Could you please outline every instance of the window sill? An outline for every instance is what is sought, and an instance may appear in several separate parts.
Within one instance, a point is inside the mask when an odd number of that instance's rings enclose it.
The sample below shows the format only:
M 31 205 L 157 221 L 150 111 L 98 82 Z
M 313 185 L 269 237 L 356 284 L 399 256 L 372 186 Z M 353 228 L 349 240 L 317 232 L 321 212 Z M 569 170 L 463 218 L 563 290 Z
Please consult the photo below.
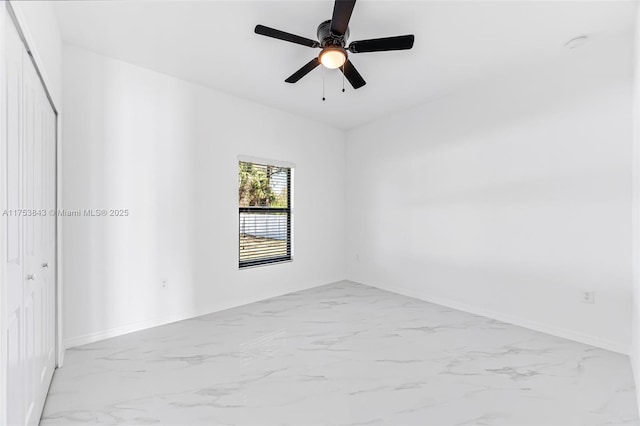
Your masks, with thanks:
M 269 266 L 283 264 L 288 263 L 292 263 L 294 259 L 288 259 L 284 260 L 265 263 L 261 263 L 253 265 L 239 266 L 238 270 L 242 270 L 251 269 Z

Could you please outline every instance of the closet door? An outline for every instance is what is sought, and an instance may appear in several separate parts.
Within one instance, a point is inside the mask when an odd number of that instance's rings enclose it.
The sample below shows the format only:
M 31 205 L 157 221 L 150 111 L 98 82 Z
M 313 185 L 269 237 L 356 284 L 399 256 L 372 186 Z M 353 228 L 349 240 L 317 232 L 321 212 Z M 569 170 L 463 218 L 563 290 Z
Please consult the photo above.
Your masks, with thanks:
M 25 152 L 24 159 L 24 208 L 27 213 L 22 217 L 25 239 L 25 255 L 24 307 L 24 319 L 25 355 L 27 376 L 25 376 L 26 388 L 25 400 L 27 404 L 26 418 L 28 424 L 34 414 L 36 402 L 37 346 L 41 334 L 40 323 L 38 316 L 41 308 L 40 276 L 36 268 L 37 248 L 37 227 L 39 223 L 38 218 L 28 213 L 40 208 L 38 204 L 40 187 L 36 183 L 40 180 L 38 175 L 40 171 L 36 164 L 41 151 L 40 135 L 41 117 L 38 110 L 37 74 L 23 57 L 23 143 Z
M 35 256 L 33 260 L 33 269 L 38 278 L 34 281 L 37 295 L 36 299 L 40 301 L 40 306 L 38 310 L 35 359 L 36 367 L 36 412 L 39 420 L 55 367 L 55 296 L 56 292 L 55 271 L 55 241 L 56 237 L 55 222 L 56 216 L 50 213 L 56 208 L 55 171 L 56 158 L 55 154 L 56 142 L 56 117 L 50 105 L 44 90 L 40 84 L 37 105 L 37 114 L 40 118 L 36 127 L 38 152 L 33 159 L 33 168 L 38 170 L 35 174 L 35 196 L 38 197 L 34 202 L 41 214 L 34 217 L 35 225 Z
M 51 276 L 52 268 L 48 268 L 49 256 L 48 249 L 54 245 L 52 240 L 55 236 L 49 226 L 47 207 L 49 182 L 51 173 L 51 157 L 48 153 L 55 136 L 54 130 L 55 116 L 50 106 L 43 87 L 29 56 L 23 51 L 23 121 L 24 168 L 25 184 L 24 189 L 25 207 L 29 213 L 23 217 L 25 257 L 24 311 L 26 376 L 26 423 L 31 424 L 39 421 L 54 367 L 53 349 L 51 345 L 55 323 L 53 313 L 54 281 Z
M 20 425 L 25 423 L 27 410 L 25 396 L 27 384 L 25 380 L 26 372 L 26 358 L 24 349 L 25 337 L 23 298 L 25 278 L 24 271 L 23 221 L 18 215 L 10 214 L 3 218 L 7 223 L 7 256 L 6 260 L 7 280 L 7 316 L 6 320 L 7 352 L 7 420 L 9 425 Z M 23 208 L 23 190 L 24 186 L 22 132 L 22 44 L 17 32 L 9 18 L 5 20 L 5 49 L 6 101 L 7 173 L 6 204 L 8 212 L 12 213 Z
M 7 220 L 8 321 L 7 332 L 8 372 L 7 419 L 10 425 L 25 425 L 38 424 L 55 366 L 55 216 L 49 213 L 55 208 L 55 159 L 56 117 L 34 66 L 12 22 L 6 23 L 6 37 L 7 139 L 7 207 L 9 214 L 2 219 Z

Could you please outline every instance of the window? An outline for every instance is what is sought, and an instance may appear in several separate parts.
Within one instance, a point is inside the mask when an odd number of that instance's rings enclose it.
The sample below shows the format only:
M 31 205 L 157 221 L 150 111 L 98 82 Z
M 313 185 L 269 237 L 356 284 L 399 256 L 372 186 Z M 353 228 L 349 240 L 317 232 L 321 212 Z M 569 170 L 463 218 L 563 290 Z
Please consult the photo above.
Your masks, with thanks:
M 287 261 L 291 261 L 291 168 L 279 166 L 240 161 L 238 178 L 239 184 L 239 267 L 241 268 Z

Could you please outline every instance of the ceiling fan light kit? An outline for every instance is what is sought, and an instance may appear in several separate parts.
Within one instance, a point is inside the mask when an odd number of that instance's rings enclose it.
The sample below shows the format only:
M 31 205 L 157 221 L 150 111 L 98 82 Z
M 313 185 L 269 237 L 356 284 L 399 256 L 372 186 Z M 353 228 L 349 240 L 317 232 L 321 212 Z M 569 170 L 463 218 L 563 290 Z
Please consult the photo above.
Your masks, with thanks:
M 344 48 L 336 46 L 328 47 L 323 49 L 318 58 L 323 66 L 329 69 L 335 69 L 339 68 L 343 66 L 347 59 L 347 54 Z
M 374 39 L 354 41 L 347 46 L 346 42 L 349 36 L 349 29 L 348 25 L 356 0 L 335 0 L 332 19 L 322 22 L 317 29 L 318 41 L 299 36 L 261 25 L 257 25 L 254 30 L 256 34 L 274 38 L 298 44 L 312 48 L 321 48 L 322 50 L 318 57 L 314 58 L 284 81 L 288 83 L 295 83 L 321 64 L 328 69 L 339 69 L 355 90 L 367 84 L 350 60 L 347 51 L 353 53 L 360 53 L 412 49 L 414 42 L 414 35 L 407 35 Z

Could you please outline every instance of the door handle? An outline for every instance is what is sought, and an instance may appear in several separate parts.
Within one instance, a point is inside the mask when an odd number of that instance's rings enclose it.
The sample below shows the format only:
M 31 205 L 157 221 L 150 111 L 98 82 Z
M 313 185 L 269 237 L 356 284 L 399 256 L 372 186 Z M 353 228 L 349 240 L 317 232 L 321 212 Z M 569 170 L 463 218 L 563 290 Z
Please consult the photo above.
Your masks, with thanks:
M 48 262 L 45 261 L 42 265 L 43 268 L 48 268 L 49 266 Z
M 34 274 L 28 274 L 27 276 L 27 280 L 34 281 L 32 280 L 36 280 L 36 275 Z

